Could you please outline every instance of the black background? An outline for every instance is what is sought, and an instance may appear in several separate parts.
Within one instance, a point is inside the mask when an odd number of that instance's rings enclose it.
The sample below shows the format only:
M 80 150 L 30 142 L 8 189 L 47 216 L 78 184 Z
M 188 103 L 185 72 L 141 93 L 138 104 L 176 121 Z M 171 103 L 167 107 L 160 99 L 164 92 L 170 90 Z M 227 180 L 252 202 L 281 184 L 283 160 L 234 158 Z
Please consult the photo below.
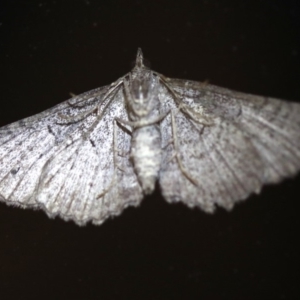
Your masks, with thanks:
M 265 187 L 260 195 L 251 197 L 245 202 L 240 204 L 230 213 L 220 209 L 212 217 L 198 210 L 192 210 L 180 204 L 171 206 L 165 202 L 159 190 L 145 199 L 139 208 L 128 208 L 121 216 L 107 221 L 101 226 L 88 225 L 83 227 L 58 219 L 50 220 L 43 212 L 17 209 L 0 204 L 0 289 L 1 299 L 39 298 L 44 299 L 148 299 L 296 299 L 299 294 L 299 218 L 300 175 L 275 186 Z M 245 92 L 298 101 L 300 97 L 300 12 L 296 1 L 279 0 L 251 1 L 96 1 L 92 0 L 72 1 L 10 1 L 0 3 L 0 63 L 1 85 L 0 122 L 1 126 L 44 110 L 68 98 L 70 91 L 77 94 L 112 82 L 129 71 L 139 46 L 153 69 L 170 77 L 209 81 L 214 84 Z

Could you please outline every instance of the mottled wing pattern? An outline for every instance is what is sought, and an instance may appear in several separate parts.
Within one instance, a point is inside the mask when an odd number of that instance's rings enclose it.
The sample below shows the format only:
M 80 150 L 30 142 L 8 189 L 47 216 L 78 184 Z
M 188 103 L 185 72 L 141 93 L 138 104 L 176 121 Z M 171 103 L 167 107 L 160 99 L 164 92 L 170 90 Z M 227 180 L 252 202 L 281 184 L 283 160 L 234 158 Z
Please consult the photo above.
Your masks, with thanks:
M 172 109 L 173 113 L 167 116 L 161 124 L 162 138 L 165 149 L 160 176 L 160 184 L 164 196 L 169 202 L 182 201 L 191 207 L 198 206 L 207 212 L 212 212 L 216 204 L 230 210 L 236 201 L 246 199 L 252 192 L 259 193 L 263 184 L 278 182 L 284 178 L 294 175 L 300 168 L 300 104 L 241 93 L 203 83 L 173 79 L 166 79 L 168 88 L 161 86 L 160 98 L 163 112 Z M 178 113 L 178 106 L 182 107 Z
M 117 88 L 109 94 L 110 86 L 105 86 L 74 97 L 44 112 L 1 128 L 0 133 L 0 199 L 8 204 L 24 207 L 43 208 L 50 217 L 58 215 L 66 220 L 72 219 L 77 223 L 82 225 L 91 220 L 94 224 L 101 224 L 109 215 L 118 215 L 127 205 L 138 205 L 142 197 L 141 190 L 129 159 L 130 143 L 130 135 L 119 128 L 114 120 L 116 116 L 127 121 L 128 117 L 125 107 L 122 87 Z

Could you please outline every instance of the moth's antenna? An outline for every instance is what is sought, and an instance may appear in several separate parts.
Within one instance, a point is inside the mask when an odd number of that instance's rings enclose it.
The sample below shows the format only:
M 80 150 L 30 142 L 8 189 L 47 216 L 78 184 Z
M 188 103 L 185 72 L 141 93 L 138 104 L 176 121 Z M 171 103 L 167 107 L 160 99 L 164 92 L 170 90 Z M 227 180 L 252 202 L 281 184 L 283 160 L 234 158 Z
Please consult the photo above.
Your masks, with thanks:
M 141 48 L 138 48 L 136 60 L 136 64 L 135 67 L 140 68 L 144 67 L 143 60 L 143 54 Z

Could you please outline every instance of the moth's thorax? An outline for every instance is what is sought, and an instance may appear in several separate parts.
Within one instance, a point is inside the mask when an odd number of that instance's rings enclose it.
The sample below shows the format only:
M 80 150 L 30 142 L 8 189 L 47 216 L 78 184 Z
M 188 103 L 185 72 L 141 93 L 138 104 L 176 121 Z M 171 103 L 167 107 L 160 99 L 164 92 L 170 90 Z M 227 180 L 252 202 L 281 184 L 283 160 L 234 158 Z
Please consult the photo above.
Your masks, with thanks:
M 136 121 L 146 117 L 147 118 L 151 117 L 158 109 L 159 105 L 158 94 L 158 80 L 156 75 L 151 71 L 145 68 L 140 68 L 136 70 L 135 69 L 129 74 L 129 78 L 125 84 L 128 107 L 130 108 L 129 113 L 129 117 L 132 121 Z
M 135 129 L 132 134 L 131 147 L 131 156 L 136 174 L 141 185 L 144 193 L 148 194 L 152 193 L 155 187 L 155 183 L 158 177 L 159 172 L 161 165 L 161 135 L 159 125 L 155 124 L 138 128 Z

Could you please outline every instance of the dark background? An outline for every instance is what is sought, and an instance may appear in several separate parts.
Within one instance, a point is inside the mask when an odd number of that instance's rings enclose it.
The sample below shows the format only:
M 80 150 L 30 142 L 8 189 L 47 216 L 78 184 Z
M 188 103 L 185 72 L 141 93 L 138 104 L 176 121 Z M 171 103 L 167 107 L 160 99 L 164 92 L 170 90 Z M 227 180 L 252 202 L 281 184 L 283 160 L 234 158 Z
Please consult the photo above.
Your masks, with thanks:
M 299 218 L 300 175 L 278 185 L 264 188 L 260 195 L 251 197 L 245 202 L 240 204 L 230 213 L 220 209 L 212 217 L 198 210 L 192 210 L 180 204 L 171 206 L 165 202 L 159 190 L 145 199 L 139 208 L 129 208 L 119 217 L 107 221 L 101 226 L 88 225 L 83 227 L 58 219 L 50 220 L 43 212 L 17 209 L 0 204 L 0 289 L 1 299 L 39 298 L 44 299 L 112 299 L 296 299 L 299 294 Z M 93 0 L 69 1 L 11 1 L 0 3 L 0 65 L 1 83 L 0 126 L 42 111 L 68 98 L 70 91 L 77 94 L 112 82 L 129 71 L 139 46 L 153 69 L 170 77 L 209 81 L 214 84 L 245 92 L 298 101 L 300 96 L 300 11 L 296 1 L 279 0 L 249 1 L 97 1 Z

